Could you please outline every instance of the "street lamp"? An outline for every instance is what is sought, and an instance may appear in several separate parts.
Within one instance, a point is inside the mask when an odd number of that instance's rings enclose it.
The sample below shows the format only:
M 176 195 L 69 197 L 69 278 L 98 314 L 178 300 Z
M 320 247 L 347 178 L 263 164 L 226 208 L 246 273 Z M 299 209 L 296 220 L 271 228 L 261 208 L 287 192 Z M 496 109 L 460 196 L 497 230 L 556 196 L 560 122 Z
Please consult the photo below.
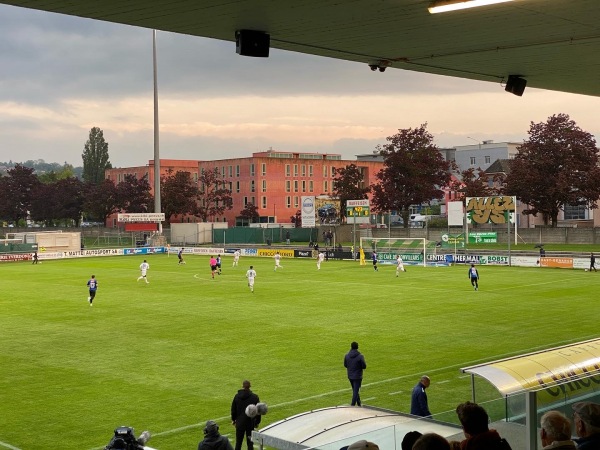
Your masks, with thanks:
M 481 141 L 478 140 L 468 136 L 467 135 L 467 139 L 469 139 L 474 141 L 478 143 L 479 150 L 481 150 Z

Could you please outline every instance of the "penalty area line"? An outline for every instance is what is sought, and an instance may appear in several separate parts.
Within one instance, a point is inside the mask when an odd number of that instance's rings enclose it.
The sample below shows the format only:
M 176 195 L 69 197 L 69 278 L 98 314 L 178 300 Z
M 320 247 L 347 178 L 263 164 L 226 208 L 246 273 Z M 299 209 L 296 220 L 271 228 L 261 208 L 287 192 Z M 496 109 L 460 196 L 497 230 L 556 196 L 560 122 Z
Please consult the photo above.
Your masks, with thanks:
M 7 448 L 11 450 L 22 450 L 17 447 L 11 445 L 7 443 L 0 441 L 0 446 L 3 447 Z

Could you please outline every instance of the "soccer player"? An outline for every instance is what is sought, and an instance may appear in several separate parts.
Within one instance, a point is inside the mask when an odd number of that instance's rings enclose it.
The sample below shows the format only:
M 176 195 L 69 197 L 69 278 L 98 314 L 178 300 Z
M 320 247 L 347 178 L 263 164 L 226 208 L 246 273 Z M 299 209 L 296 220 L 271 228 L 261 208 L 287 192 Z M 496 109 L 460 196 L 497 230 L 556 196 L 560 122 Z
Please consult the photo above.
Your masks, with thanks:
M 37 251 L 35 251 L 32 256 L 33 260 L 32 264 L 38 264 L 38 255 Z
M 219 276 L 221 273 L 221 258 L 220 254 L 219 254 L 216 259 L 217 273 Z
M 138 281 L 142 279 L 147 283 L 145 284 L 149 284 L 148 280 L 147 279 L 147 272 L 150 267 L 146 260 L 144 259 L 143 263 L 141 263 L 139 267 L 141 272 L 141 273 L 140 277 L 137 278 L 137 282 Z
M 239 250 L 236 250 L 233 255 L 233 267 L 235 267 L 238 265 L 239 259 L 241 254 Z
M 89 294 L 88 299 L 90 307 L 91 306 L 93 305 L 93 301 L 95 297 L 98 286 L 98 283 L 96 279 L 95 280 L 95 275 L 91 275 L 91 278 L 88 280 L 87 285 L 89 289 Z
M 254 281 L 257 274 L 252 265 L 251 265 L 249 269 L 246 273 L 246 276 L 248 280 L 248 285 L 252 293 L 254 292 Z
M 320 270 L 321 266 L 321 264 L 325 258 L 325 256 L 323 252 L 321 252 L 318 254 L 317 261 L 317 269 Z
M 209 263 L 211 270 L 211 275 L 213 279 L 216 277 L 214 277 L 216 270 L 217 272 L 217 259 L 213 256 L 212 256 Z
M 374 271 L 378 271 L 377 262 L 377 256 L 378 256 L 376 252 L 374 250 L 371 258 L 372 260 Z
M 401 255 L 399 255 L 398 254 L 397 259 L 396 277 L 398 277 L 400 271 L 405 272 L 406 272 L 406 269 L 404 268 L 403 261 Z
M 280 261 L 281 257 L 279 253 L 280 252 L 276 252 L 274 256 L 275 263 L 275 267 L 274 270 L 275 272 L 278 268 L 282 268 L 281 264 L 280 266 Z
M 183 254 L 184 248 L 181 248 L 178 253 L 178 265 L 182 264 L 186 264 L 186 263 L 183 258 Z
M 477 269 L 476 269 L 474 264 L 471 264 L 471 267 L 469 268 L 468 275 L 472 285 L 473 286 L 475 291 L 479 290 L 478 289 L 478 285 L 479 275 Z

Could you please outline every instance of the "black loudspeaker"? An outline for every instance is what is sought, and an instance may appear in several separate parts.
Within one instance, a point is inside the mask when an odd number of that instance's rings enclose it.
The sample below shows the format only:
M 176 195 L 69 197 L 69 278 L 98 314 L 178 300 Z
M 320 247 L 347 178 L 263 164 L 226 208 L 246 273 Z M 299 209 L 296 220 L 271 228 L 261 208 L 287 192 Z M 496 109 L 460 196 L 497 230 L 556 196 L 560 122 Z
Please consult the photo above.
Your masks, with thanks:
M 518 96 L 522 96 L 524 92 L 525 88 L 527 84 L 527 80 L 517 75 L 509 75 L 506 84 L 505 89 L 506 91 Z
M 270 35 L 261 31 L 249 30 L 236 30 L 236 51 L 239 55 L 255 57 L 269 57 L 270 40 Z

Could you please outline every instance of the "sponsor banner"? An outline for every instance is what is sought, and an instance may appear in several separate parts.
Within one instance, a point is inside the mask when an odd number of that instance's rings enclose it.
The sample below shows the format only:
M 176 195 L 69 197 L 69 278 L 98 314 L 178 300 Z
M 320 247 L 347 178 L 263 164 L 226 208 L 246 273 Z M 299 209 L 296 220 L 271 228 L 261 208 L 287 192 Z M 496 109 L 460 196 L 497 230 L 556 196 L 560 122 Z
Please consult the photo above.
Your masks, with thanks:
M 590 263 L 590 262 L 589 258 L 583 259 L 585 258 L 573 258 L 573 268 L 578 269 L 589 269 Z
M 194 247 L 192 253 L 196 255 L 213 255 L 224 254 L 226 249 L 222 248 L 210 248 L 198 247 Z
M 312 255 L 313 251 L 309 249 L 310 250 L 294 250 L 294 257 L 299 258 L 312 258 L 313 254 Z
M 253 248 L 247 248 L 245 249 L 241 249 L 241 255 L 244 256 L 257 256 L 257 249 Z
M 165 247 L 143 247 L 139 248 L 129 248 L 123 249 L 123 254 L 128 255 L 133 255 L 161 253 L 166 253 L 166 251 Z
M 441 236 L 442 242 L 442 248 L 464 248 L 465 244 L 465 238 L 464 234 L 452 235 L 448 234 L 444 234 Z
M 465 210 L 467 217 L 467 221 L 470 225 L 472 223 L 483 224 L 487 223 L 500 224 L 506 224 L 506 213 L 508 213 L 510 223 L 514 223 L 515 217 L 514 211 L 516 210 L 516 197 L 510 196 L 497 196 L 493 197 L 467 197 Z
M 91 250 L 69 251 L 62 252 L 64 258 L 86 257 L 107 256 L 113 256 L 127 254 L 124 252 L 128 249 L 95 249 Z
M 30 254 L 0 254 L 0 262 L 10 262 L 27 261 L 32 259 L 32 255 Z
M 311 228 L 316 226 L 315 196 L 301 196 L 301 223 L 303 228 Z
M 539 265 L 539 259 L 538 257 L 528 256 L 515 256 L 511 257 L 511 264 L 515 266 L 528 267 L 538 267 Z
M 464 255 L 458 254 L 453 258 L 453 262 L 455 263 L 464 264 L 480 264 L 480 261 L 482 257 L 478 255 Z
M 497 232 L 469 232 L 468 243 L 497 243 Z
M 480 264 L 495 265 L 507 265 L 509 264 L 509 260 L 508 256 L 489 255 L 485 255 L 480 257 Z
M 38 257 L 39 261 L 44 260 L 60 259 L 64 256 L 62 252 L 53 252 L 49 253 L 38 253 Z
M 126 223 L 133 222 L 161 222 L 165 221 L 165 213 L 119 213 L 117 216 L 117 221 Z
M 288 257 L 293 258 L 294 256 L 294 250 L 289 249 L 291 250 L 283 249 L 285 250 L 267 249 L 258 249 L 257 256 L 264 257 L 273 257 L 277 252 L 279 253 L 281 257 Z
M 566 268 L 573 268 L 573 258 L 557 257 L 540 257 L 540 266 L 543 267 Z

